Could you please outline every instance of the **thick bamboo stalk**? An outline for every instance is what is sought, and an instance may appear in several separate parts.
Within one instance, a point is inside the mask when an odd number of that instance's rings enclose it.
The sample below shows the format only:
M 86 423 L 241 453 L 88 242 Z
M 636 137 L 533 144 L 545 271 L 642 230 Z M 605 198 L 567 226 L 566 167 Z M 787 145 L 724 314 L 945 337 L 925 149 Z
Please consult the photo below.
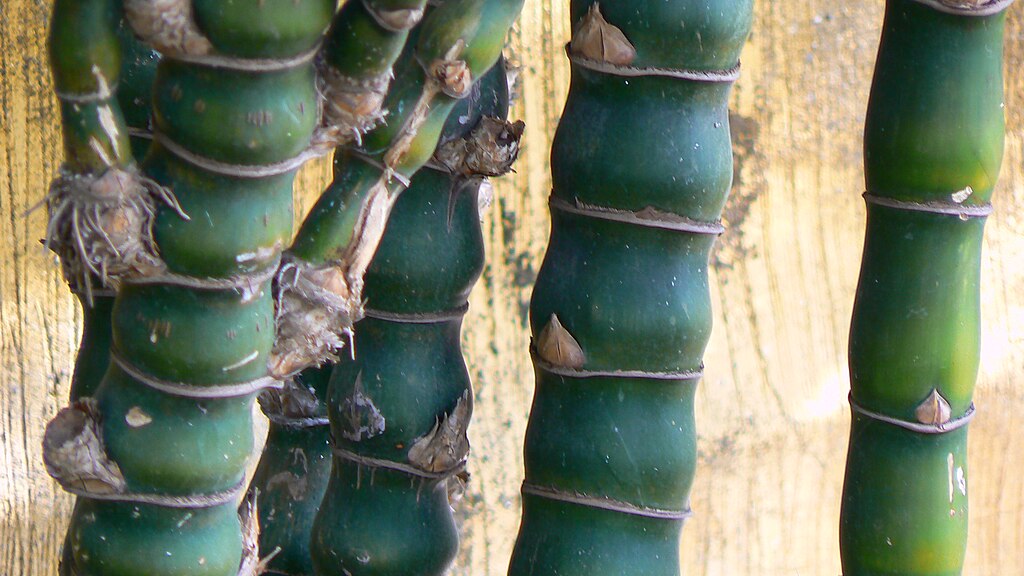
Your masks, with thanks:
M 679 534 L 689 513 L 689 493 L 697 460 L 693 399 L 711 326 L 707 273 L 709 250 L 721 228 L 719 218 L 731 184 L 732 164 L 727 98 L 751 21 L 752 4 L 749 0 L 673 1 L 666 3 L 572 3 L 573 37 L 568 49 L 573 79 L 552 149 L 551 239 L 533 294 L 530 310 L 537 386 L 525 443 L 526 480 L 523 485 L 523 520 L 508 574 L 579 574 L 669 575 L 679 573 Z
M 889 0 L 867 115 L 864 144 L 868 218 L 864 252 L 851 329 L 849 354 L 853 416 L 840 527 L 843 570 L 847 576 L 890 575 L 949 576 L 961 573 L 967 539 L 967 425 L 974 412 L 972 396 L 979 363 L 979 281 L 982 234 L 1003 153 L 1002 46 L 1005 2 L 949 2 L 938 0 Z
M 258 551 L 251 535 L 256 520 L 248 506 L 240 519 L 236 508 L 253 446 L 251 404 L 259 389 L 276 385 L 265 364 L 274 340 L 274 302 L 269 281 L 277 269 L 280 250 L 291 236 L 291 180 L 306 154 L 320 119 L 312 56 L 334 12 L 334 0 L 302 3 L 264 2 L 257 11 L 234 3 L 157 3 L 141 0 L 126 3 L 126 13 L 136 32 L 164 51 L 153 87 L 154 140 L 142 176 L 124 159 L 117 165 L 145 190 L 161 194 L 169 206 L 152 208 L 152 200 L 136 215 L 115 204 L 117 218 L 97 218 L 95 236 L 117 231 L 147 250 L 124 266 L 124 250 L 109 249 L 98 258 L 80 249 L 80 259 L 120 285 L 112 316 L 111 366 L 96 392 L 62 411 L 48 427 L 44 448 L 48 469 L 68 490 L 80 496 L 69 530 L 67 575 L 231 575 L 256 571 Z M 130 157 L 116 137 L 127 133 L 104 101 L 96 111 L 97 123 L 66 123 L 64 132 L 86 144 L 69 148 L 70 170 L 85 168 L 101 175 L 110 174 L 110 160 Z M 78 41 L 55 32 L 53 47 L 55 70 L 70 69 L 89 76 L 90 64 L 103 61 L 104 54 L 83 59 Z M 114 23 L 120 16 L 116 6 L 82 2 L 75 6 L 104 11 Z M 99 151 L 90 143 L 98 136 L 117 143 Z M 116 275 L 107 274 L 106 264 L 117 265 Z M 54 21 L 68 16 L 58 7 Z

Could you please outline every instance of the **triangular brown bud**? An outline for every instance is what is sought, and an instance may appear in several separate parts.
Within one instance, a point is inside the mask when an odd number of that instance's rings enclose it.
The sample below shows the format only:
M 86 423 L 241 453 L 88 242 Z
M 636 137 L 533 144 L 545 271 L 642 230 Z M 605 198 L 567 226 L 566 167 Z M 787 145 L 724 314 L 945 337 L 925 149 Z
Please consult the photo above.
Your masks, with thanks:
M 370 397 L 365 393 L 362 384 L 362 373 L 360 372 L 356 378 L 352 394 L 342 402 L 341 410 L 343 417 L 341 424 L 341 433 L 344 438 L 354 442 L 358 442 L 372 438 L 383 433 L 387 427 L 385 419 Z
M 929 396 L 920 404 L 915 408 L 915 415 L 918 421 L 923 424 L 934 425 L 939 425 L 947 423 L 951 417 L 951 407 L 947 400 L 934 388 Z
M 453 411 L 435 424 L 431 431 L 416 440 L 409 450 L 408 455 L 409 461 L 424 471 L 438 473 L 450 470 L 465 461 L 470 449 L 467 431 L 471 414 L 472 402 L 467 390 L 457 403 Z
M 599 4 L 595 2 L 581 21 L 572 37 L 570 44 L 570 50 L 573 54 L 594 60 L 622 66 L 631 64 L 636 59 L 636 50 L 619 28 L 606 21 L 600 11 Z
M 537 352 L 540 357 L 551 364 L 564 368 L 579 369 L 584 365 L 586 358 L 582 348 L 576 340 L 562 325 L 556 315 L 552 314 L 549 322 L 540 333 L 537 344 Z

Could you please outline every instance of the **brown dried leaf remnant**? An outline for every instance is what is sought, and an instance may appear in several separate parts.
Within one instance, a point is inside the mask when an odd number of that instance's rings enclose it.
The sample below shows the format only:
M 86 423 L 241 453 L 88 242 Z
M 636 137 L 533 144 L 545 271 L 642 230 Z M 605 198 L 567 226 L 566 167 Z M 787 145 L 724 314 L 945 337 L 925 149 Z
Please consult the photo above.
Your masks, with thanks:
M 341 411 L 343 416 L 341 433 L 344 438 L 354 442 L 358 442 L 372 438 L 383 433 L 387 427 L 385 419 L 370 397 L 365 393 L 362 383 L 362 373 L 360 372 L 356 378 L 352 394 L 342 402 Z
M 470 451 L 470 446 L 467 432 L 472 410 L 472 401 L 468 389 L 458 401 L 453 411 L 436 422 L 431 431 L 416 440 L 409 450 L 408 458 L 411 463 L 426 472 L 441 473 L 452 470 L 464 462 Z
M 625 66 L 632 64 L 637 55 L 634 47 L 619 28 L 607 22 L 601 13 L 599 3 L 594 2 L 579 24 L 570 42 L 570 51 L 574 54 L 592 60 L 609 63 L 614 65 Z
M 579 369 L 585 364 L 586 358 L 582 348 L 574 337 L 564 328 L 556 315 L 552 314 L 548 323 L 540 333 L 536 347 L 538 355 L 544 360 L 555 366 L 572 369 Z
M 951 418 L 951 407 L 947 400 L 934 388 L 927 398 L 915 408 L 915 416 L 920 423 L 930 425 L 939 425 L 947 423 Z
M 519 153 L 519 144 L 525 129 L 525 123 L 520 120 L 513 123 L 495 117 L 485 116 L 466 137 L 453 140 L 440 146 L 434 156 L 435 160 L 454 174 L 466 177 L 475 176 L 497 177 L 509 172 Z
M 371 79 L 361 79 L 344 76 L 322 59 L 318 63 L 318 87 L 323 99 L 323 126 L 316 136 L 317 140 L 314 144 L 333 147 L 353 141 L 359 142 L 362 135 L 376 126 L 385 116 L 383 105 L 390 84 L 391 76 L 390 72 Z
M 107 456 L 102 439 L 101 415 L 95 402 L 90 398 L 84 398 L 61 410 L 46 426 L 43 442 L 43 457 L 48 473 L 64 487 L 70 491 L 101 495 L 119 494 L 126 490 L 126 482 L 118 466 Z
M 124 4 L 125 15 L 136 34 L 143 40 L 161 52 L 168 55 L 189 55 L 193 56 L 206 55 L 213 52 L 213 46 L 199 28 L 194 19 L 192 4 L 192 0 L 126 0 Z
M 152 236 L 157 201 L 167 204 L 183 218 L 187 219 L 170 191 L 132 171 L 111 167 L 99 176 L 83 175 L 64 170 L 53 183 L 46 200 L 50 217 L 44 243 L 60 257 L 65 278 L 74 289 L 88 292 L 92 288 L 90 276 L 98 277 L 104 285 L 116 286 L 120 278 L 153 275 L 162 272 L 164 267 Z

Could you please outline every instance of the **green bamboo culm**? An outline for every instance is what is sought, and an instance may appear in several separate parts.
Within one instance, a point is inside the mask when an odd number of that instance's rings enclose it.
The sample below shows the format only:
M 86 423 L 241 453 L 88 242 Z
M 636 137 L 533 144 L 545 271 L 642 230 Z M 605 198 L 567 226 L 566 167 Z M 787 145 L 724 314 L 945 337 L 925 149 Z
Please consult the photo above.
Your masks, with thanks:
M 453 107 L 497 61 L 511 25 L 521 9 L 522 0 L 451 0 L 435 8 L 418 27 L 416 41 L 409 40 L 405 54 L 395 63 L 394 80 L 385 100 L 388 122 L 367 132 L 356 145 L 336 156 L 334 180 L 303 223 L 287 255 L 278 283 L 280 307 L 277 344 L 271 359 L 271 373 L 283 379 L 313 365 L 336 359 L 335 352 L 352 339 L 352 325 L 362 317 L 364 275 L 382 237 L 392 207 L 411 177 L 430 159 L 441 135 L 442 129 Z M 502 151 L 507 157 L 515 148 L 509 147 Z
M 568 50 L 573 72 L 568 98 L 555 135 L 552 152 L 551 237 L 530 304 L 536 386 L 525 442 L 526 478 L 522 488 L 523 518 L 509 570 L 510 576 L 618 574 L 661 576 L 679 575 L 679 538 L 684 519 L 690 515 L 689 498 L 697 458 L 693 402 L 712 321 L 707 272 L 709 252 L 721 228 L 720 215 L 731 185 L 732 161 L 727 99 L 752 19 L 751 0 L 598 3 L 578 0 L 571 3 L 573 34 Z
M 270 420 L 270 429 L 262 458 L 251 483 L 251 490 L 257 491 L 260 516 L 260 548 L 266 552 L 280 550 L 267 563 L 267 573 L 295 576 L 313 576 L 310 548 L 311 528 L 321 502 L 331 470 L 330 432 L 324 400 L 333 364 L 305 370 L 281 390 L 266 391 L 260 398 L 260 404 Z M 448 226 L 440 218 L 449 213 L 448 206 L 461 208 L 460 215 L 471 202 L 450 189 L 456 184 L 449 179 L 420 174 L 413 178 L 408 198 L 403 195 L 396 205 L 396 212 L 382 241 L 385 248 L 402 244 L 401 238 L 427 233 L 423 241 L 426 249 L 447 248 L 446 255 L 467 244 L 467 240 L 455 241 L 468 235 L 472 238 L 472 231 Z M 449 117 L 441 140 L 446 150 L 458 148 L 483 116 L 503 116 L 507 85 L 503 66 L 495 66 L 473 89 L 469 96 L 459 101 Z M 368 274 L 371 290 L 367 293 L 372 305 L 373 294 L 419 294 L 432 282 L 437 283 L 436 273 L 416 290 L 407 282 L 392 282 L 394 287 L 380 288 L 380 265 L 376 259 Z M 418 264 L 437 265 L 432 259 L 411 261 L 410 266 L 390 267 L 390 274 L 406 278 L 410 273 L 400 271 Z M 446 276 L 452 266 L 443 266 L 436 272 Z M 466 184 L 466 177 L 459 171 L 459 189 Z M 459 199 L 458 203 L 447 203 L 448 196 Z M 462 259 L 472 257 L 476 252 L 470 251 Z M 420 268 L 412 275 L 426 273 Z M 361 355 L 364 347 L 356 344 Z
M 472 411 L 472 388 L 460 346 L 461 326 L 471 288 L 483 270 L 484 258 L 479 209 L 488 189 L 482 178 L 506 172 L 514 156 L 498 166 L 478 167 L 464 150 L 487 151 L 496 142 L 499 148 L 517 143 L 523 126 L 502 121 L 507 112 L 507 81 L 503 64 L 497 64 L 450 114 L 436 159 L 414 175 L 409 186 L 395 203 L 386 231 L 366 275 L 366 317 L 355 326 L 355 359 L 343 359 L 333 370 L 328 399 L 334 450 L 331 480 L 312 531 L 313 560 L 316 574 L 389 575 L 444 575 L 458 550 L 458 534 L 451 508 L 464 489 L 469 442 L 466 433 Z
M 80 497 L 71 521 L 64 573 L 77 576 L 156 575 L 234 576 L 259 570 L 255 514 L 250 502 L 237 511 L 245 470 L 253 448 L 251 402 L 261 389 L 279 385 L 268 373 L 267 360 L 274 341 L 274 303 L 270 282 L 278 267 L 280 250 L 291 237 L 291 186 L 295 171 L 308 155 L 320 117 L 313 57 L 335 11 L 334 1 L 236 3 L 127 1 L 124 12 L 137 35 L 163 52 L 152 87 L 153 141 L 141 173 L 131 161 L 121 109 L 102 103 L 93 123 L 65 122 L 65 139 L 70 138 L 68 172 L 107 175 L 116 159 L 118 191 L 141 189 L 150 193 L 149 203 L 119 204 L 92 222 L 97 239 L 118 231 L 141 248 L 136 254 L 111 248 L 98 255 L 83 249 L 87 269 L 108 276 L 119 289 L 112 311 L 111 364 L 97 390 L 62 411 L 47 428 L 43 451 L 49 471 L 67 489 Z M 105 14 L 102 39 L 110 38 L 108 49 L 83 59 L 82 41 L 56 31 L 51 42 L 55 70 L 69 69 L 86 78 L 97 78 L 95 62 L 120 65 L 115 24 L 122 16 L 119 3 L 67 2 L 83 14 L 56 7 L 54 19 L 79 18 L 67 27 L 95 37 L 84 12 Z M 117 86 L 113 71 L 102 83 Z M 71 242 L 89 249 L 100 242 Z M 89 142 L 112 142 L 102 149 Z M 69 89 L 58 84 L 64 101 Z
M 90 396 L 100 382 L 109 364 L 109 350 L 111 339 L 110 317 L 116 291 L 103 285 L 102 278 L 90 273 L 85 285 L 76 283 L 74 278 L 69 279 L 82 307 L 83 315 L 83 332 L 73 374 L 70 393 L 72 403 L 82 396 Z M 117 30 L 123 55 L 116 93 L 117 101 L 123 113 L 129 137 L 130 146 L 134 158 L 143 158 L 151 140 L 149 125 L 150 111 L 150 89 L 152 85 L 159 54 L 140 43 L 132 34 L 126 22 L 122 20 Z
M 961 574 L 966 546 L 968 519 L 967 425 L 974 413 L 972 398 L 979 362 L 980 301 L 979 280 L 983 229 L 1002 159 L 1004 135 L 1002 69 L 1004 13 L 1009 1 L 888 0 L 865 126 L 865 161 L 867 220 L 865 245 L 852 321 L 849 350 L 852 423 L 840 522 L 842 565 L 845 576 L 952 576 Z

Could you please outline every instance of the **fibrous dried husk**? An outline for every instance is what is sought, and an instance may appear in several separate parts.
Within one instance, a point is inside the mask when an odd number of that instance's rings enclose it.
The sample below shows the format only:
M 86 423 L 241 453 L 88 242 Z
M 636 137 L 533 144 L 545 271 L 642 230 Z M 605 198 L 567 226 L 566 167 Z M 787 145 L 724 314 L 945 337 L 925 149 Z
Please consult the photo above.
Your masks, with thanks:
M 344 76 L 321 59 L 318 66 L 318 87 L 323 97 L 323 110 L 322 127 L 316 137 L 315 145 L 334 147 L 353 141 L 360 142 L 361 136 L 376 126 L 386 115 L 383 105 L 390 84 L 391 76 L 390 72 L 369 80 L 352 78 Z
M 296 379 L 292 378 L 285 381 L 283 386 L 280 390 L 271 389 L 263 391 L 258 398 L 261 408 L 265 414 L 279 416 L 291 419 L 303 419 L 319 417 L 323 411 L 313 389 L 300 383 Z
M 464 40 L 459 39 L 448 51 L 445 56 L 430 63 L 426 70 L 429 77 L 438 84 L 442 92 L 453 98 L 459 99 L 468 95 L 474 81 L 467 62 L 458 57 L 465 48 Z
M 552 314 L 548 323 L 540 333 L 536 346 L 537 354 L 544 360 L 555 366 L 573 369 L 580 369 L 585 363 L 585 355 L 577 340 L 562 326 L 556 314 Z
M 352 393 L 349 397 L 344 400 L 341 407 L 341 413 L 343 418 L 341 422 L 341 433 L 344 438 L 354 442 L 358 442 L 372 438 L 383 433 L 386 428 L 386 420 L 370 398 L 365 392 L 362 385 L 362 373 L 358 373 Z
M 509 172 L 519 153 L 519 145 L 526 125 L 521 121 L 511 122 L 495 117 L 485 116 L 466 137 L 450 141 L 439 147 L 434 156 L 435 160 L 454 174 L 465 176 L 500 176 Z
M 409 450 L 408 458 L 411 463 L 427 472 L 439 473 L 451 470 L 465 461 L 470 449 L 467 432 L 472 410 L 472 401 L 468 389 L 459 400 L 451 413 L 437 421 L 430 432 L 416 440 Z
M 601 13 L 599 3 L 594 2 L 583 18 L 572 37 L 570 44 L 570 51 L 574 54 L 592 60 L 623 66 L 631 64 L 636 59 L 636 51 L 634 47 L 619 28 L 607 22 Z
M 166 55 L 189 55 L 193 56 L 206 55 L 213 52 L 213 46 L 198 27 L 194 20 L 192 0 L 125 0 L 124 9 L 126 18 L 137 35 L 144 41 Z
M 288 378 L 307 368 L 321 365 L 325 362 L 337 360 L 336 352 L 352 339 L 352 325 L 364 316 L 360 297 L 361 285 L 354 291 L 339 268 L 334 266 L 315 267 L 296 260 L 283 265 L 276 279 L 277 303 L 276 319 L 277 333 L 268 366 L 271 375 L 280 379 Z
M 259 543 L 260 531 L 258 505 L 258 489 L 254 489 L 247 492 L 238 512 L 242 538 L 242 555 L 237 576 L 259 576 L 265 572 L 270 561 L 282 550 L 278 546 L 261 560 Z
M 183 218 L 187 218 L 169 190 L 133 171 L 111 168 L 98 177 L 63 172 L 53 183 L 46 200 L 50 216 L 44 244 L 60 257 L 65 277 L 74 289 L 88 292 L 92 288 L 90 276 L 95 276 L 106 286 L 116 286 L 120 279 L 157 274 L 165 270 L 151 233 L 158 200 L 167 204 Z
M 927 398 L 915 408 L 915 415 L 918 421 L 923 424 L 934 425 L 939 425 L 947 423 L 951 418 L 951 407 L 947 400 L 934 388 Z
M 106 454 L 102 437 L 101 416 L 94 400 L 90 398 L 84 398 L 61 410 L 47 425 L 43 441 L 43 460 L 49 474 L 69 491 L 100 495 L 120 494 L 126 490 L 126 482 L 118 466 Z

